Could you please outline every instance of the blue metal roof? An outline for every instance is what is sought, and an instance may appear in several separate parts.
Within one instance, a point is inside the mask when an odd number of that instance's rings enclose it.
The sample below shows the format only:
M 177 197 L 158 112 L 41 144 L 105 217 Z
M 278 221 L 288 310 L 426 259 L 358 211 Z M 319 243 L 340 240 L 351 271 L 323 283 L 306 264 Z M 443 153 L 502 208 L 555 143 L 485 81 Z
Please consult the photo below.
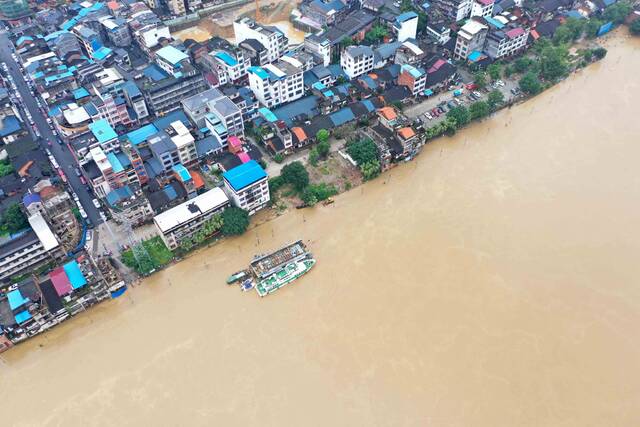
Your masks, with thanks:
M 355 117 L 352 111 L 348 106 L 328 116 L 335 127 L 340 126 L 351 121 L 355 120 Z
M 177 193 L 173 187 L 170 185 L 168 184 L 164 186 L 162 192 L 166 195 L 169 200 L 174 200 L 178 197 Z
M 101 119 L 90 124 L 89 123 L 89 128 L 99 143 L 104 143 L 113 139 L 117 138 L 117 135 L 106 119 Z
M 97 60 L 103 60 L 109 56 L 112 52 L 110 48 L 102 46 L 93 53 L 92 57 Z
M 500 29 L 504 28 L 505 25 L 501 22 L 493 18 L 494 17 L 485 16 L 484 19 L 492 26 L 498 29 Z
M 133 193 L 128 185 L 113 190 L 106 195 L 106 199 L 109 204 L 114 207 L 122 200 L 127 200 L 133 196 Z
M 150 65 L 146 67 L 143 71 L 144 75 L 150 79 L 157 82 L 165 79 L 168 77 L 167 73 L 158 66 L 155 64 L 150 64 Z
M 258 109 L 259 114 L 260 114 L 268 121 L 272 123 L 277 121 L 277 117 L 276 116 L 272 111 L 265 107 L 262 107 Z
M 107 158 L 112 167 L 113 172 L 116 173 L 122 172 L 124 169 L 120 161 L 113 152 L 107 154 Z
M 172 111 L 164 116 L 153 121 L 153 123 L 157 129 L 165 129 L 172 123 L 179 120 L 188 128 L 192 127 L 191 126 L 190 122 L 186 115 L 182 109 L 177 109 Z
M 156 134 L 158 130 L 154 124 L 148 124 L 126 134 L 125 137 L 130 141 L 132 145 L 136 146 L 145 141 L 152 136 Z
M 23 311 L 15 315 L 15 319 L 17 323 L 17 324 L 21 324 L 32 318 L 32 315 L 26 310 Z
M 312 88 L 318 90 L 318 91 L 322 91 L 326 89 L 326 86 L 322 83 L 318 81 L 312 84 Z
M 177 64 L 185 59 L 188 59 L 188 55 L 176 48 L 172 46 L 165 46 L 157 51 L 156 54 L 159 57 L 173 65 Z
M 289 126 L 291 126 L 293 122 L 293 118 L 301 114 L 305 114 L 309 117 L 315 116 L 317 112 L 318 97 L 314 95 L 309 95 L 311 96 L 304 97 L 293 102 L 289 103 L 274 110 L 274 113 L 277 118 L 284 121 Z
M 237 65 L 238 63 L 237 61 L 226 52 L 217 52 L 214 56 L 220 59 L 227 65 L 232 67 Z
M 343 9 L 345 5 L 342 1 L 338 0 L 334 0 L 326 2 L 319 0 L 313 0 L 311 3 L 316 7 L 322 11 L 327 14 L 332 11 L 339 11 Z
M 71 284 L 74 289 L 80 288 L 86 285 L 87 281 L 82 272 L 77 262 L 78 261 L 73 260 L 63 266 L 64 271 L 68 277 Z
M 15 115 L 9 115 L 11 116 L 6 116 L 0 120 L 0 136 L 4 137 L 12 134 L 20 130 L 21 126 L 19 121 Z
M 25 298 L 24 297 L 21 293 L 19 289 L 15 289 L 17 290 L 10 291 L 7 295 L 8 300 L 9 304 L 11 310 L 14 310 L 29 302 L 29 299 Z
M 262 179 L 267 177 L 267 175 L 263 168 L 254 160 L 250 160 L 250 161 L 231 169 L 223 174 L 223 177 L 236 192 Z
M 367 108 L 368 112 L 373 112 L 375 109 L 375 107 L 371 101 L 367 99 L 360 102 Z
M 418 16 L 415 12 L 411 11 L 402 14 L 396 17 L 396 22 L 398 23 L 402 23 L 411 19 L 417 18 Z
M 248 72 L 255 74 L 260 78 L 263 79 L 268 79 L 269 77 L 269 73 L 262 68 L 257 66 L 253 66 L 248 68 Z
M 89 93 L 84 87 L 80 87 L 72 91 L 75 100 L 77 100 L 91 95 Z
M 188 170 L 181 164 L 177 164 L 172 167 L 172 169 L 179 177 L 182 182 L 189 182 L 192 178 Z

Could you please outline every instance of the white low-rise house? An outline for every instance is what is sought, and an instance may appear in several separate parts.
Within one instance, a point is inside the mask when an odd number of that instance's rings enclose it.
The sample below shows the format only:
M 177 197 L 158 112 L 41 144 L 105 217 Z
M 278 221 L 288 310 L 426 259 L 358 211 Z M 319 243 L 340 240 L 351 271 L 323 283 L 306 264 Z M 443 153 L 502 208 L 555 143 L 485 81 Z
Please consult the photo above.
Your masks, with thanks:
M 374 66 L 374 51 L 368 46 L 360 45 L 362 46 L 349 46 L 342 52 L 340 62 L 342 68 L 349 78 L 352 79 L 373 70 Z
M 288 38 L 278 28 L 271 26 L 266 26 L 258 24 L 252 19 L 246 17 L 234 22 L 233 26 L 236 44 L 239 44 L 245 40 L 250 39 L 254 39 L 260 42 L 268 51 L 268 60 L 272 62 L 276 61 L 287 51 L 289 42 Z
M 250 161 L 231 169 L 223 174 L 225 192 L 226 192 L 236 206 L 245 210 L 252 214 L 265 206 L 270 200 L 270 196 L 268 182 L 268 176 L 264 169 L 254 160 Z
M 301 69 L 285 61 L 279 61 L 276 63 L 267 65 L 263 67 L 249 67 L 249 81 L 251 90 L 259 101 L 264 105 L 269 108 L 301 98 L 304 93 L 303 73 Z
M 485 52 L 493 59 L 497 59 L 514 55 L 524 49 L 526 45 L 530 31 L 521 27 L 517 27 L 508 30 L 496 31 L 491 32 L 487 35 L 486 40 Z
M 163 241 L 171 250 L 175 249 L 186 239 L 191 237 L 195 233 L 199 231 L 203 223 L 212 218 L 215 214 L 220 213 L 229 206 L 229 200 L 224 191 L 219 188 L 214 188 L 164 212 L 154 217 L 154 223 Z

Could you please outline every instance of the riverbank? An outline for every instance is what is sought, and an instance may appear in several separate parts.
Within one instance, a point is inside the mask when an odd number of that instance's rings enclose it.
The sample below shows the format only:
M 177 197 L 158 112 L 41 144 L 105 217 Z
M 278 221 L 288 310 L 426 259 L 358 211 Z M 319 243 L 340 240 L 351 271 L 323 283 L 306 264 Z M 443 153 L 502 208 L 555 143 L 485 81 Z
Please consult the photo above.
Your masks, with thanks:
M 636 375 L 640 351 L 632 338 L 640 322 L 639 257 L 640 182 L 636 172 L 640 124 L 637 120 L 639 42 L 622 36 L 607 40 L 608 57 L 530 101 L 426 146 L 421 157 L 394 169 L 386 180 L 378 179 L 338 196 L 333 206 L 288 213 L 193 256 L 149 278 L 117 300 L 110 301 L 0 356 L 0 385 L 6 418 L 16 425 L 84 425 L 89 418 L 94 425 L 178 424 L 203 425 L 300 425 L 569 426 L 634 426 L 640 418 L 640 381 Z M 303 237 L 319 262 L 312 272 L 272 298 L 262 299 L 223 285 L 228 273 L 242 268 L 256 253 L 270 250 Z

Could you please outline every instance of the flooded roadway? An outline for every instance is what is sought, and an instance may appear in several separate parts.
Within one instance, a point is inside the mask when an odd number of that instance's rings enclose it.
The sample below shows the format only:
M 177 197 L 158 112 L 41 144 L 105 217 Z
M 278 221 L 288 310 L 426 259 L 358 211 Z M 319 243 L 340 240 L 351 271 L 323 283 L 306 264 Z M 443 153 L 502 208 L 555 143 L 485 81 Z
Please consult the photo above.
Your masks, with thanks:
M 0 397 L 4 425 L 122 425 L 387 426 L 640 426 L 640 180 L 637 163 L 640 156 L 640 41 L 611 40 L 607 58 L 533 100 L 427 147 L 417 159 L 370 183 L 337 198 L 335 205 L 289 213 L 246 234 L 205 251 L 145 281 L 144 285 L 0 356 Z M 223 285 L 228 274 L 246 265 L 252 256 L 299 238 L 307 239 L 319 263 L 308 276 L 264 299 Z

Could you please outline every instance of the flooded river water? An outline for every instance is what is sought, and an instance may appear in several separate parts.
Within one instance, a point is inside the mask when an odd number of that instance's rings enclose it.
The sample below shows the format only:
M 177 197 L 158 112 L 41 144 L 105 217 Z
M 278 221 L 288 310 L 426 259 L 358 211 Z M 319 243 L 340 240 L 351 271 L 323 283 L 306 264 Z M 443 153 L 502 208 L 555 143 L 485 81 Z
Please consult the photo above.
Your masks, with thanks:
M 291 212 L 244 235 L 202 252 L 150 278 L 126 294 L 0 356 L 0 397 L 3 425 L 105 425 L 402 426 L 640 426 L 640 175 L 637 168 L 640 155 L 640 42 L 617 38 L 610 41 L 606 59 L 524 105 L 505 111 L 450 138 L 431 143 L 417 159 L 368 184 L 338 197 L 332 206 Z M 319 263 L 308 276 L 264 299 L 224 285 L 226 275 L 247 265 L 252 256 L 299 238 L 307 240 Z

